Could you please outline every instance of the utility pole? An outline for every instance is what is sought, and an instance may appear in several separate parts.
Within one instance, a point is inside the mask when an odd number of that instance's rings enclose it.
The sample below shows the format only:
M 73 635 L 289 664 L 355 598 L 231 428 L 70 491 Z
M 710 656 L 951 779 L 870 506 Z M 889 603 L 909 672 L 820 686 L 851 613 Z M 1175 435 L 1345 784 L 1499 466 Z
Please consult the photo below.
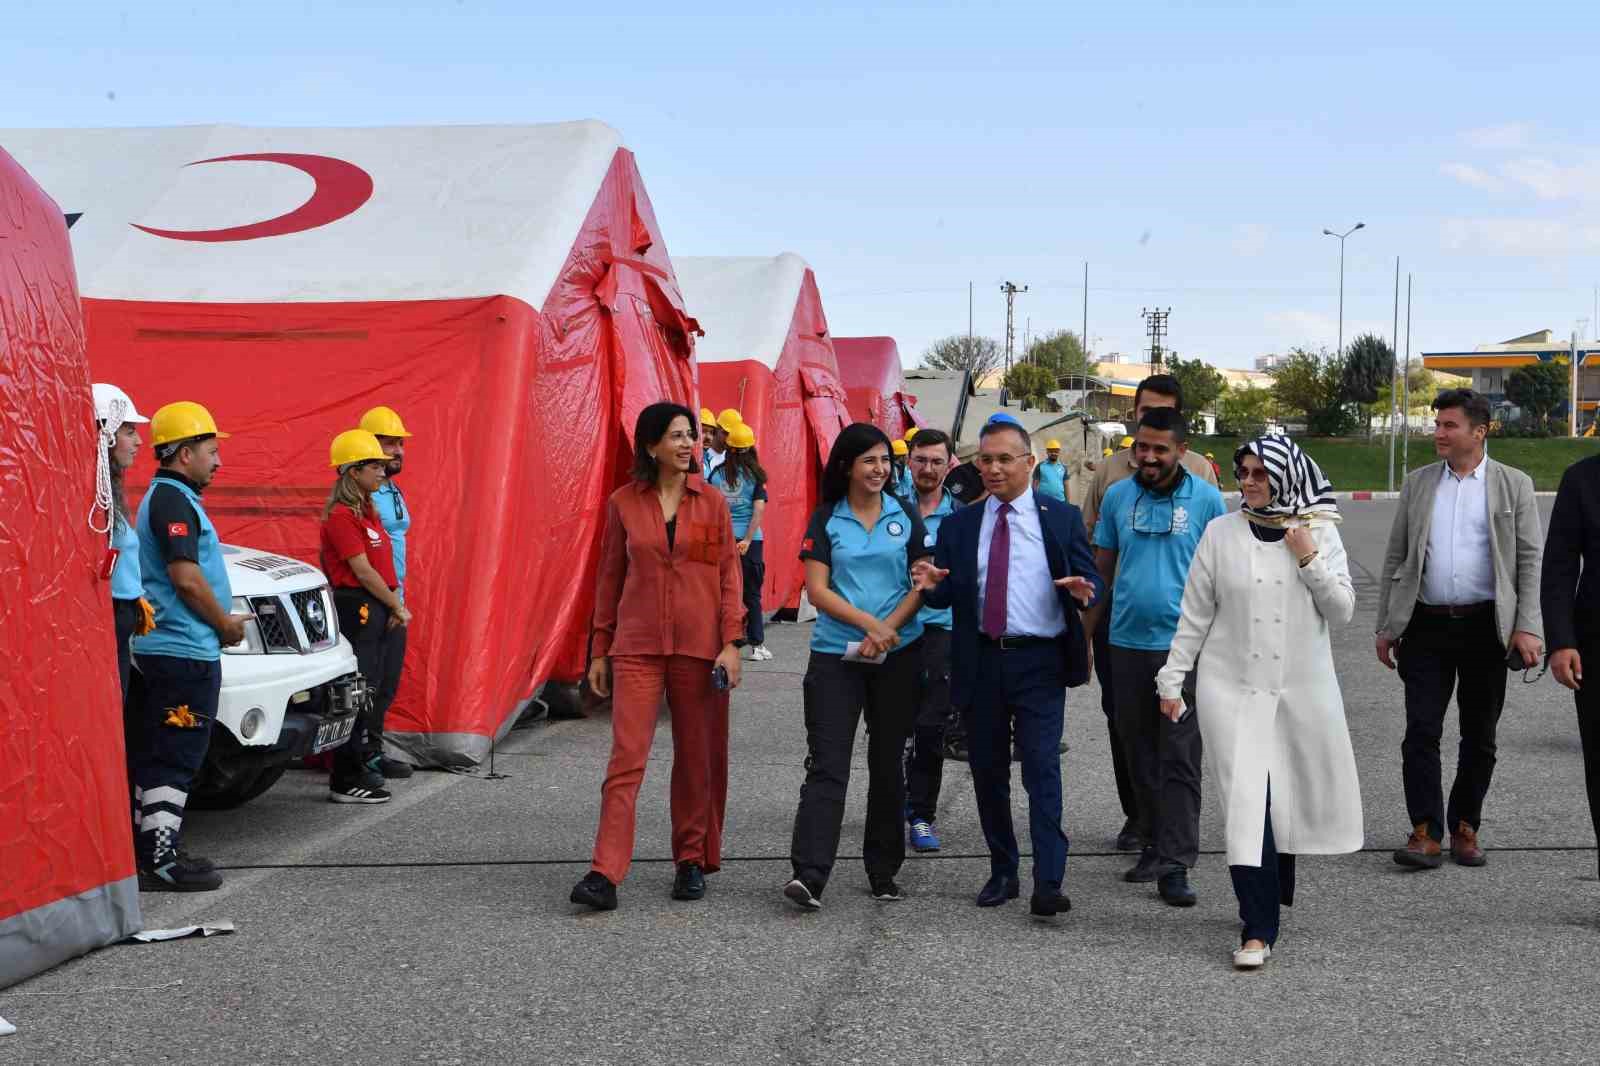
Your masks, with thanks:
M 1024 285 L 1020 287 L 1010 281 L 1006 281 L 999 287 L 1006 297 L 1007 307 L 1005 348 L 1005 370 L 1009 371 L 1012 365 L 1014 346 L 1014 301 L 1017 294 L 1028 292 L 1028 286 Z
M 1340 245 L 1339 279 L 1338 349 L 1335 354 L 1339 357 L 1343 355 L 1342 337 L 1344 298 L 1344 252 L 1345 240 L 1353 233 L 1364 228 L 1364 223 L 1358 222 L 1353 228 L 1341 234 L 1325 228 L 1322 234 L 1338 238 Z
M 1093 364 L 1090 361 L 1089 337 L 1087 331 L 1088 297 L 1088 281 L 1089 265 L 1087 260 L 1084 265 L 1082 331 L 1080 338 L 1085 355 L 1086 369 Z
M 969 280 L 969 321 L 967 335 L 970 350 L 973 337 L 973 283 Z
M 1146 323 L 1146 331 L 1151 340 L 1149 351 L 1150 355 L 1150 366 L 1152 374 L 1160 373 L 1162 369 L 1164 351 L 1162 341 L 1167 331 L 1167 320 L 1170 314 L 1170 307 L 1166 309 L 1142 309 L 1141 314 Z
M 1407 305 L 1404 373 L 1402 377 L 1402 480 L 1409 471 L 1408 461 L 1409 441 L 1409 371 L 1411 328 L 1412 288 L 1412 274 L 1407 274 Z
M 1569 436 L 1576 437 L 1578 433 L 1578 397 L 1580 355 L 1579 350 L 1579 328 L 1574 328 L 1572 333 L 1570 358 L 1571 362 L 1571 380 L 1569 404 Z
M 1398 396 L 1397 384 L 1392 370 L 1391 379 L 1391 401 L 1389 419 L 1388 491 L 1394 491 L 1395 455 L 1396 403 Z M 1400 259 L 1397 255 L 1396 262 L 1394 296 L 1394 317 L 1391 336 L 1391 355 L 1397 353 L 1399 346 L 1398 323 L 1398 308 Z

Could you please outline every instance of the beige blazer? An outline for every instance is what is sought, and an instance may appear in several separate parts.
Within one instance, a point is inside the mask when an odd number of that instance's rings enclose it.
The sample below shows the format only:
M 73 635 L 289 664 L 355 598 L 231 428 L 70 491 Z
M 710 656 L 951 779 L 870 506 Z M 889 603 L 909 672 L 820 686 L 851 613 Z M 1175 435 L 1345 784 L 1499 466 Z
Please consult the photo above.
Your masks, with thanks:
M 1490 536 L 1495 578 L 1496 621 L 1501 644 L 1508 647 L 1513 631 L 1526 631 L 1544 640 L 1539 588 L 1543 546 L 1543 538 L 1532 479 L 1526 473 L 1488 458 L 1485 470 Z M 1420 591 L 1435 498 L 1444 466 L 1443 460 L 1411 472 L 1404 481 L 1380 576 L 1376 634 L 1396 638 L 1403 636 L 1414 612 Z

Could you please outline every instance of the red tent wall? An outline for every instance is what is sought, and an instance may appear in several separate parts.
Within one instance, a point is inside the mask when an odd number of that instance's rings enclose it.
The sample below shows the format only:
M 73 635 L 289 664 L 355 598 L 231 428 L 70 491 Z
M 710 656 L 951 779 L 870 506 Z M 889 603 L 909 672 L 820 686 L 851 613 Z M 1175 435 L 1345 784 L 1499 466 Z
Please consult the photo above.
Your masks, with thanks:
M 921 426 L 924 422 L 915 410 L 916 398 L 907 392 L 896 341 L 888 337 L 864 337 L 860 338 L 834 338 L 834 346 L 840 372 L 849 397 L 850 412 L 855 420 L 873 422 L 892 437 L 900 437 L 914 425 Z
M 414 517 L 408 544 L 407 598 L 415 612 L 404 676 L 385 737 L 425 764 L 476 763 L 545 679 L 576 680 L 583 670 L 605 496 L 624 478 L 636 412 L 659 399 L 693 403 L 692 320 L 685 316 L 664 244 L 631 152 L 617 153 L 553 289 L 541 309 L 509 296 L 434 301 L 232 304 L 85 301 L 96 375 L 124 386 L 143 409 L 181 398 L 204 402 L 230 434 L 207 506 L 225 539 L 317 562 L 318 524 L 331 480 L 327 443 L 375 403 L 396 408 L 413 434 L 399 481 Z M 149 459 L 131 479 L 148 483 Z
M 807 269 L 802 282 L 782 351 L 773 370 L 755 360 L 699 364 L 701 403 L 715 410 L 736 406 L 756 434 L 758 455 L 769 476 L 769 499 L 764 521 L 766 579 L 762 599 L 765 610 L 796 603 L 804 578 L 797 551 L 809 518 L 817 504 L 822 467 L 839 431 L 851 421 L 814 273 Z
M 0 480 L 0 662 L 5 663 L 0 688 L 0 989 L 83 952 L 123 938 L 141 927 L 134 867 L 109 585 L 97 577 L 108 542 L 83 521 L 94 495 L 96 437 L 77 286 L 62 212 L 7 153 L 0 149 L 0 410 Z

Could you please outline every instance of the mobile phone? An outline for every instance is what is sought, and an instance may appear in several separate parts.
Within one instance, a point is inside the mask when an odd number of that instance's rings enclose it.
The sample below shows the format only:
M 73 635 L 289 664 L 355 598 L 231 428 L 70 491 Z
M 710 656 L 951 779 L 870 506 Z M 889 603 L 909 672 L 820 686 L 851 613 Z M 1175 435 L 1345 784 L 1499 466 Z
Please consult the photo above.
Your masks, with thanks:
M 711 672 L 713 686 L 716 691 L 725 691 L 729 689 L 730 685 L 730 681 L 728 673 L 725 667 L 717 664 Z

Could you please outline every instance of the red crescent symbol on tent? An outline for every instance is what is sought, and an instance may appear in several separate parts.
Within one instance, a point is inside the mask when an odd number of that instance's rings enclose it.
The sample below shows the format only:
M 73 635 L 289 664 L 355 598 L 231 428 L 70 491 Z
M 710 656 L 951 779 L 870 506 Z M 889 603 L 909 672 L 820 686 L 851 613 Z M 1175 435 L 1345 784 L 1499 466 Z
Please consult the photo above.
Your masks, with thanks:
M 289 153 L 258 153 L 233 155 L 198 161 L 189 165 L 230 161 L 259 161 L 281 164 L 301 171 L 314 179 L 315 188 L 310 198 L 294 210 L 273 218 L 245 225 L 221 229 L 190 231 L 156 229 L 136 224 L 134 228 L 159 237 L 177 240 L 204 242 L 233 242 L 297 233 L 323 226 L 349 215 L 364 205 L 373 193 L 374 182 L 369 174 L 354 164 L 327 156 Z

